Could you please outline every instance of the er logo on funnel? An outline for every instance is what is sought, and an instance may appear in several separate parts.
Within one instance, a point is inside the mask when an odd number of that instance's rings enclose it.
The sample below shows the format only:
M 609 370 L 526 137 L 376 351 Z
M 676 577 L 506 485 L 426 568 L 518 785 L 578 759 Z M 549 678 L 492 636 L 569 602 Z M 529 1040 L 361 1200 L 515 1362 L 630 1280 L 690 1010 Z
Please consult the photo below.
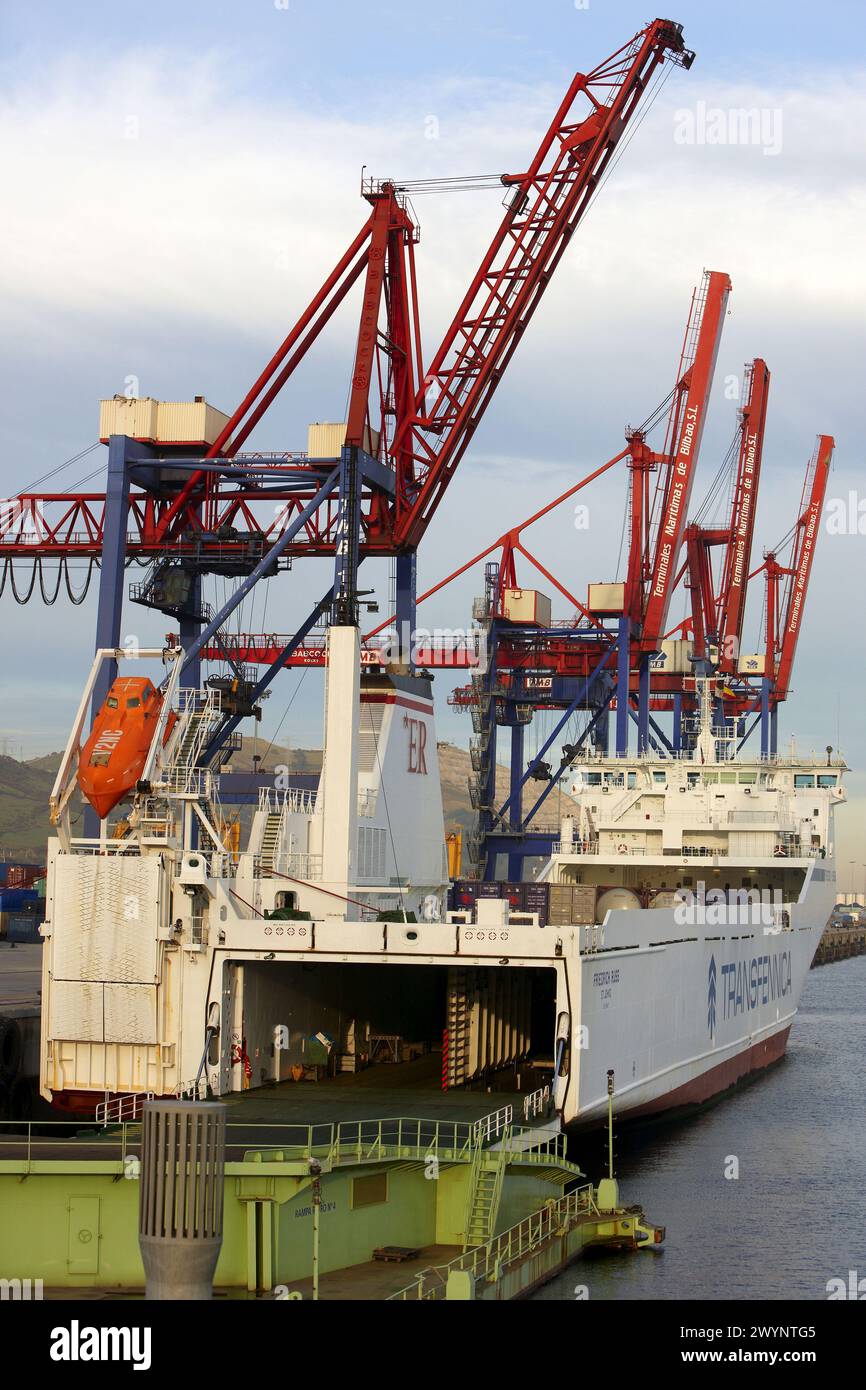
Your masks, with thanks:
M 714 955 L 713 955 L 710 962 L 708 976 L 708 1029 L 711 1037 L 714 1035 L 716 1019 L 716 992 L 717 970 Z

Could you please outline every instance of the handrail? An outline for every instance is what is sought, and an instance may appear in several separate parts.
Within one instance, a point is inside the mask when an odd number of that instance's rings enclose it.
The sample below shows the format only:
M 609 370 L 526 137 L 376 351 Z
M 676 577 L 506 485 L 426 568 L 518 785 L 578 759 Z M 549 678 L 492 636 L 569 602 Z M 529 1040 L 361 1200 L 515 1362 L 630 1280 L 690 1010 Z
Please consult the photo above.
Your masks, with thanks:
M 513 1119 L 513 1106 L 509 1104 L 495 1111 L 491 1112 L 474 1122 L 474 1129 L 476 1141 L 479 1145 L 488 1140 L 499 1136 L 511 1126 Z
M 542 1242 L 568 1230 L 580 1217 L 598 1214 L 592 1184 L 587 1184 L 556 1200 L 551 1200 L 542 1208 L 491 1239 L 466 1251 L 443 1265 L 427 1267 L 419 1272 L 412 1283 L 391 1295 L 387 1301 L 429 1300 L 444 1298 L 450 1271 L 469 1271 L 476 1281 L 497 1278 L 504 1268 L 534 1251 Z
M 269 1137 L 260 1146 L 261 1151 L 324 1157 L 334 1165 L 363 1162 L 386 1157 L 435 1155 L 453 1160 L 464 1160 L 477 1151 L 487 1149 L 504 1132 L 503 1151 L 526 1162 L 539 1162 L 563 1156 L 564 1135 L 548 1136 L 532 1150 L 514 1149 L 514 1136 L 534 1132 L 522 1126 L 504 1130 L 502 1117 L 512 1111 L 510 1106 L 471 1121 L 403 1117 L 323 1123 L 307 1125 L 284 1122 L 230 1120 L 227 1125 L 227 1147 L 257 1152 L 255 1136 L 260 1131 Z M 6 1149 L 27 1143 L 29 1153 L 35 1145 L 49 1152 L 59 1140 L 76 1138 L 78 1131 L 89 1127 L 88 1122 L 68 1120 L 4 1121 L 0 1121 L 0 1161 Z M 125 1150 L 139 1135 L 140 1119 L 119 1118 L 117 1124 L 120 1134 L 102 1133 L 93 1140 L 105 1154 L 117 1143 Z M 196 1094 L 196 1083 L 177 1088 L 177 1095 Z M 115 1125 L 109 1113 L 103 1123 Z M 44 1129 L 54 1131 L 53 1137 L 43 1134 Z M 143 1100 L 151 1099 L 149 1093 L 140 1093 Z
M 523 1109 L 524 1121 L 542 1113 L 550 1101 L 550 1085 L 548 1084 L 524 1097 Z

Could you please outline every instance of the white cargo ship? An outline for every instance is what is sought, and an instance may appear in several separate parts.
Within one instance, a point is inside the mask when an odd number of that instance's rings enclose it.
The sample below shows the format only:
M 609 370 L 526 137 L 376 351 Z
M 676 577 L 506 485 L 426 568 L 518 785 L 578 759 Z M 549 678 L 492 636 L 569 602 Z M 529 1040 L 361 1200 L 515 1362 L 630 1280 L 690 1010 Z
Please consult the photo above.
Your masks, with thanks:
M 220 715 L 218 692 L 180 690 L 178 650 L 140 654 L 166 664 L 165 698 L 130 803 L 92 839 L 74 837 L 70 817 L 90 692 L 102 662 L 127 656 L 110 650 L 98 655 L 51 799 L 58 836 L 49 844 L 41 1055 L 42 1091 L 57 1104 L 80 1112 L 132 1096 L 234 1092 L 312 1075 L 350 1089 L 355 1076 L 387 1057 L 428 1087 L 549 1092 L 564 1127 L 595 1123 L 605 1115 L 610 1071 L 620 1117 L 647 1115 L 704 1102 L 783 1055 L 807 972 L 835 899 L 834 812 L 844 798 L 842 760 L 782 756 L 734 759 L 709 723 L 709 684 L 703 689 L 703 725 L 693 753 L 680 757 L 588 755 L 574 764 L 576 808 L 536 881 L 548 885 L 546 912 L 517 911 L 503 897 L 480 897 L 466 908 L 450 911 L 431 682 L 404 669 L 360 672 L 358 629 L 334 626 L 329 630 L 323 768 L 317 791 L 299 791 L 280 773 L 260 794 L 246 845 L 234 846 L 221 819 L 218 774 L 196 766 Z

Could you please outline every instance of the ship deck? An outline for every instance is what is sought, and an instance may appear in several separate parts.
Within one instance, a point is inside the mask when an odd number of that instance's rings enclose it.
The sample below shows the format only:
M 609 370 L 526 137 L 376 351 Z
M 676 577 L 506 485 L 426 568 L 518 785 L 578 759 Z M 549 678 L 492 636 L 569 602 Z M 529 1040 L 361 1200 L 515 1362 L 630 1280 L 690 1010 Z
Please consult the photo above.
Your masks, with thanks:
M 441 1090 L 441 1058 L 435 1053 L 402 1063 L 377 1065 L 355 1074 L 345 1074 L 323 1081 L 287 1081 L 219 1097 L 228 1107 L 228 1124 L 233 1127 L 248 1123 L 260 1126 L 327 1124 L 383 1118 L 408 1117 L 444 1121 L 473 1121 L 508 1104 L 513 1105 L 516 1119 L 522 1117 L 522 1093 L 509 1084 L 512 1076 L 492 1079 L 490 1090 Z

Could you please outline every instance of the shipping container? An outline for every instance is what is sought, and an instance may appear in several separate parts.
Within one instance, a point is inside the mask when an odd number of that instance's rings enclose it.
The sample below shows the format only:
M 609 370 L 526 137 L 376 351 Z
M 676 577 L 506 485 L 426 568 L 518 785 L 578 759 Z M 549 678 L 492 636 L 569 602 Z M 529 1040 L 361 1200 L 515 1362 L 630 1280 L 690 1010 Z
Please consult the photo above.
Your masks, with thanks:
M 739 657 L 737 665 L 738 673 L 746 675 L 763 675 L 765 670 L 765 656 L 762 654 L 744 654 Z
M 549 902 L 549 921 L 551 925 L 583 925 L 595 923 L 596 889 L 595 885 L 551 884 Z
M 548 920 L 551 925 L 569 925 L 572 920 L 572 884 L 553 883 L 549 885 L 548 914 Z
M 9 881 L 8 877 L 11 870 L 18 869 L 25 869 L 29 866 L 19 861 L 4 861 L 0 863 L 0 887 L 7 885 Z
M 693 642 L 681 639 L 672 639 L 659 642 L 659 652 L 652 658 L 651 665 L 652 669 L 667 673 L 686 674 L 691 674 L 694 668 L 691 659 L 693 652 Z
M 597 890 L 594 885 L 574 885 L 572 892 L 572 901 L 573 923 L 580 925 L 587 925 L 594 924 L 596 920 L 596 900 Z
M 123 435 L 147 442 L 154 442 L 157 437 L 157 414 L 159 403 L 156 399 L 117 395 L 111 399 L 99 401 L 99 434 L 101 443 L 107 443 L 110 435 Z
M 39 930 L 43 920 L 41 915 L 36 915 L 12 912 L 7 914 L 5 940 L 10 943 L 14 942 L 20 944 L 40 944 L 42 940 Z
M 540 883 L 527 883 L 522 886 L 522 909 L 526 912 L 537 914 L 540 926 L 547 926 L 549 919 L 549 893 L 550 885 L 546 882 Z
M 126 435 L 147 442 L 198 447 L 211 445 L 222 431 L 230 417 L 209 404 L 204 397 L 196 397 L 193 401 L 165 402 L 149 398 L 116 396 L 112 399 L 100 401 L 100 439 L 104 444 L 112 434 Z
M 0 890 L 0 911 L 6 912 L 20 910 L 24 904 L 30 901 L 37 901 L 38 895 L 34 889 L 22 887 L 5 887 Z
M 590 612 L 602 614 L 620 614 L 624 611 L 625 601 L 625 585 L 621 583 L 594 583 L 588 585 L 588 608 Z
M 222 432 L 230 417 L 207 402 L 204 397 L 195 397 L 192 402 L 159 402 L 157 418 L 157 442 L 200 446 L 211 445 Z
M 307 444 L 307 452 L 310 458 L 335 459 L 339 457 L 344 446 L 347 427 L 347 422 L 315 422 L 308 425 Z M 365 424 L 363 438 L 363 449 L 374 458 L 378 455 L 379 441 L 379 431 L 371 431 Z
M 473 907 L 477 897 L 478 882 L 473 880 L 457 880 L 453 886 L 452 894 L 453 910 L 460 910 Z
M 551 622 L 551 600 L 548 596 L 538 591 L 529 589 L 504 588 L 502 592 L 502 612 L 504 617 L 512 622 L 549 627 Z

